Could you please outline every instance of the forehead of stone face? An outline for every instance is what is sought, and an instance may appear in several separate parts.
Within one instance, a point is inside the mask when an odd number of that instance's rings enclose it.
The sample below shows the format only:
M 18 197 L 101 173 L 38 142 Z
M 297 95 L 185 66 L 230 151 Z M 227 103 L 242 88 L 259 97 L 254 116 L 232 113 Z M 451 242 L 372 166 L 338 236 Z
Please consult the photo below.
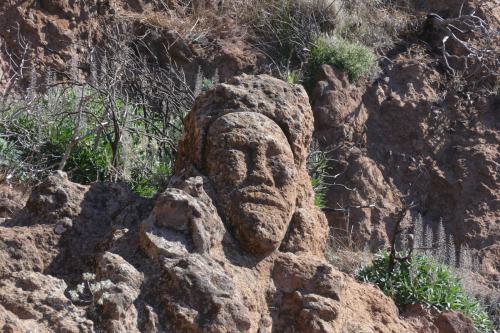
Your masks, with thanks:
M 209 130 L 214 121 L 225 114 L 244 112 L 258 113 L 264 115 L 276 123 L 283 131 L 294 156 L 294 165 L 302 172 L 306 172 L 306 161 L 313 131 L 313 116 L 305 90 L 299 85 L 292 85 L 267 75 L 260 75 L 256 76 L 243 74 L 215 87 L 197 98 L 193 109 L 184 120 L 185 133 L 180 144 L 175 169 L 176 173 L 181 173 L 194 167 L 199 170 L 203 169 L 206 161 L 205 149 Z
M 229 113 L 219 118 L 210 126 L 208 134 L 208 139 L 211 144 L 221 141 L 217 146 L 221 148 L 238 146 L 242 148 L 246 146 L 255 148 L 260 144 L 270 144 L 277 149 L 284 150 L 291 153 L 291 149 L 287 139 L 281 128 L 273 121 L 267 117 L 261 114 L 252 112 L 240 112 L 236 113 Z

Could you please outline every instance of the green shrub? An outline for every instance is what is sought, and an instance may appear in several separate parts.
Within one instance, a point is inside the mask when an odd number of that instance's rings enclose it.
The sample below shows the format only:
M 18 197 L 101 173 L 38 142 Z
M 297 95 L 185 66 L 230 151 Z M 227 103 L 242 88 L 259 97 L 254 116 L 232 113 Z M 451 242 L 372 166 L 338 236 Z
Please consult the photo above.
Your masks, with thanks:
M 314 78 L 319 67 L 324 64 L 332 65 L 346 72 L 351 80 L 355 81 L 362 77 L 369 75 L 374 70 L 375 66 L 376 57 L 371 49 L 359 43 L 350 41 L 342 38 L 331 38 L 322 36 L 316 39 L 311 50 L 309 61 L 309 69 L 310 77 Z
M 145 110 L 133 105 L 127 106 L 118 98 L 112 103 L 117 113 L 127 107 L 128 112 L 138 116 L 119 124 L 119 133 L 108 119 L 105 109 L 109 106 L 99 93 L 91 88 L 79 99 L 74 87 L 66 87 L 61 90 L 57 88 L 41 94 L 31 102 L 34 112 L 28 112 L 21 101 L 15 105 L 20 107 L 20 111 L 13 106 L 0 115 L 0 172 L 6 173 L 16 181 L 38 181 L 51 172 L 61 167 L 63 156 L 68 155 L 62 168 L 73 182 L 88 184 L 95 181 L 125 181 L 139 195 L 149 197 L 164 187 L 171 174 L 175 157 L 168 143 L 176 144 L 181 134 L 182 122 L 176 118 L 169 120 L 177 128 L 169 132 L 163 131 L 163 137 L 151 131 L 161 127 L 163 120 L 157 119 L 146 119 L 141 116 Z M 120 134 L 119 146 L 113 154 L 112 140 L 116 137 L 116 133 Z M 80 107 L 82 111 L 80 119 L 76 111 Z
M 252 0 L 238 4 L 236 16 L 245 24 L 249 25 L 251 29 L 255 34 L 253 39 L 256 46 L 272 59 L 273 73 L 284 79 L 288 78 L 281 74 L 287 70 L 303 70 L 305 65 L 312 62 L 331 63 L 325 60 L 333 60 L 332 64 L 348 71 L 352 81 L 363 75 L 366 69 L 370 68 L 375 58 L 370 48 L 384 53 L 392 48 L 397 37 L 409 25 L 410 20 L 403 7 L 395 6 L 392 1 L 372 0 Z M 322 50 L 321 40 L 329 40 L 329 38 L 317 38 L 325 35 L 338 36 L 339 40 L 333 43 L 330 40 Z M 312 47 L 314 55 L 309 60 Z M 306 82 L 307 86 L 313 82 Z M 311 72 L 314 76 L 315 69 Z
M 105 138 L 97 140 L 95 132 L 80 139 L 73 147 L 68 157 L 64 170 L 68 172 L 71 180 L 78 183 L 87 184 L 97 180 L 105 180 L 109 173 L 112 163 L 112 155 L 109 141 Z M 67 147 L 72 141 L 75 124 L 73 119 L 68 119 L 57 124 L 51 124 L 46 130 L 44 137 L 46 141 L 42 148 L 41 153 L 46 156 L 50 156 L 51 164 L 56 165 L 64 154 Z M 90 130 L 92 124 L 87 124 L 83 130 L 86 131 Z
M 312 1 L 296 0 L 273 0 L 271 1 L 253 1 L 248 17 L 251 25 L 256 34 L 256 43 L 258 47 L 264 50 L 264 52 L 272 58 L 276 65 L 282 69 L 290 67 L 296 69 L 306 60 L 307 56 L 306 50 L 310 47 L 311 43 L 319 33 L 332 31 L 336 7 L 330 0 L 316 0 Z
M 411 304 L 420 303 L 440 311 L 452 310 L 461 312 L 473 320 L 477 333 L 490 333 L 493 325 L 484 309 L 476 299 L 468 295 L 464 290 L 459 279 L 447 265 L 437 263 L 433 258 L 422 255 L 414 254 L 408 259 L 397 260 L 392 273 L 388 273 L 389 259 L 389 253 L 385 251 L 376 256 L 371 265 L 358 272 L 357 278 L 362 281 L 376 284 L 386 295 L 394 299 L 395 303 L 400 307 Z M 401 252 L 396 255 L 402 259 L 407 256 L 407 252 Z

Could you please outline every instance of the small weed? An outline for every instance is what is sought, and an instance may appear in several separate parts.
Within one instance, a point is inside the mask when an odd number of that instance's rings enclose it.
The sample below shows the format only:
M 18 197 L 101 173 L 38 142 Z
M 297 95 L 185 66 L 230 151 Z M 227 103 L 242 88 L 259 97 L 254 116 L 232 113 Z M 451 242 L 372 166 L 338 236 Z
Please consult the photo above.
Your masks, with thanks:
M 167 184 L 167 181 L 173 173 L 173 167 L 169 161 L 159 161 L 157 160 L 152 163 L 149 163 L 142 168 L 141 169 L 139 164 L 133 171 L 133 175 L 131 178 L 130 182 L 132 190 L 139 195 L 147 198 L 151 197 L 159 191 L 165 188 Z
M 206 79 L 205 77 L 202 82 L 202 91 L 207 91 L 213 87 L 215 83 L 210 79 Z
M 205 77 L 202 71 L 201 67 L 199 67 L 195 81 L 194 94 L 196 96 L 203 92 L 205 92 L 209 90 L 215 86 L 216 84 L 220 83 L 220 80 L 217 68 L 211 78 Z
M 286 79 L 287 83 L 292 84 L 298 84 L 301 82 L 302 78 L 302 74 L 300 71 L 296 70 L 287 70 L 286 73 Z
M 309 156 L 307 165 L 309 174 L 311 178 L 311 184 L 315 194 L 314 201 L 316 207 L 321 208 L 326 208 L 326 196 L 328 189 L 328 185 L 326 181 L 328 174 L 329 168 L 329 164 L 328 153 L 317 148 L 314 148 L 318 145 L 313 142 L 313 147 Z

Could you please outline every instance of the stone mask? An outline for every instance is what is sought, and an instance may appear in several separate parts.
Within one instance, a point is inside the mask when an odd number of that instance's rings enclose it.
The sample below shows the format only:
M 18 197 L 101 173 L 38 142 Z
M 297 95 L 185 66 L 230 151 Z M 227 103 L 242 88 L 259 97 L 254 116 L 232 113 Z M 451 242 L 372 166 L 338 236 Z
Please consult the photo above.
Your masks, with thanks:
M 261 114 L 252 112 L 237 112 L 221 116 L 211 124 L 207 137 L 205 156 L 207 174 L 214 186 L 219 198 L 220 204 L 229 223 L 233 234 L 243 249 L 255 254 L 264 255 L 277 249 L 283 239 L 295 208 L 297 193 L 295 180 L 297 173 L 291 148 L 287 139 L 281 128 L 269 118 Z

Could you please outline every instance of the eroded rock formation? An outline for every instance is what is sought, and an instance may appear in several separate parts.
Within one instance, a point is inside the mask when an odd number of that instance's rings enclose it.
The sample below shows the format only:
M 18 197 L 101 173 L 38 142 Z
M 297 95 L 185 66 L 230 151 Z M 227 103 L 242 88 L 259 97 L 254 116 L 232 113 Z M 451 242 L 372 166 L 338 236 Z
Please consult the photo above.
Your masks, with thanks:
M 345 230 L 349 229 L 353 240 L 361 249 L 367 243 L 373 250 L 385 246 L 392 231 L 396 213 L 403 205 L 404 200 L 418 204 L 412 211 L 414 219 L 419 213 L 428 227 L 437 231 L 437 226 L 442 220 L 447 234 L 453 236 L 457 245 L 466 244 L 477 249 L 494 247 L 500 237 L 498 163 L 500 156 L 498 150 L 499 135 L 497 117 L 498 103 L 493 96 L 471 95 L 473 99 L 466 103 L 440 86 L 441 78 L 428 59 L 417 61 L 400 56 L 393 61 L 385 75 L 367 90 L 349 82 L 344 74 L 326 65 L 322 68 L 313 98 L 317 137 L 323 148 L 332 150 L 332 158 L 338 161 L 333 164 L 331 173 L 335 175 L 338 186 L 332 187 L 327 197 L 328 207 L 347 208 L 343 213 L 338 211 L 328 213 L 329 220 L 336 229 Z M 350 206 L 349 216 L 345 213 Z
M 0 257 L 3 263 L 0 273 L 0 328 L 10 332 L 31 330 L 40 331 L 91 332 L 101 330 L 114 332 L 415 332 L 413 324 L 401 319 L 393 302 L 373 287 L 360 284 L 327 263 L 323 256 L 328 230 L 325 216 L 313 205 L 313 195 L 305 164 L 312 135 L 313 117 L 304 89 L 267 76 L 251 76 L 243 75 L 218 86 L 199 97 L 193 110 L 186 119 L 186 132 L 181 144 L 176 173 L 167 189 L 153 200 L 140 199 L 120 185 L 97 184 L 86 186 L 73 184 L 61 173 L 55 174 L 35 189 L 25 208 L 16 218 L 8 220 L 0 227 Z M 82 272 L 96 273 L 96 281 L 106 281 L 106 297 L 92 305 L 69 301 L 68 291 L 80 282 Z

